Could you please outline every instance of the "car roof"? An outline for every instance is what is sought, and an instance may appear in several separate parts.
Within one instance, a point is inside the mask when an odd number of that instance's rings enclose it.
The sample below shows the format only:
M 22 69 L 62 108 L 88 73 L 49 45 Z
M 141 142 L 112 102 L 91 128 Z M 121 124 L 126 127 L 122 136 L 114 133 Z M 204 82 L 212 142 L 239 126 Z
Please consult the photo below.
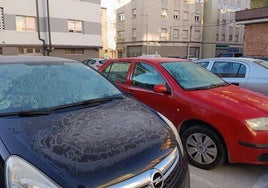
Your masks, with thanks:
M 0 64 L 3 63 L 19 63 L 32 62 L 36 63 L 49 62 L 63 62 L 61 61 L 68 62 L 78 62 L 78 61 L 70 59 L 58 57 L 46 56 L 28 56 L 20 55 L 18 56 L 0 56 Z
M 216 57 L 214 58 L 206 58 L 197 60 L 197 62 L 203 61 L 206 60 L 212 61 L 221 60 L 228 60 L 226 61 L 230 60 L 238 62 L 241 61 L 252 61 L 250 62 L 258 60 L 253 58 L 239 57 Z
M 143 61 L 159 64 L 159 63 L 168 62 L 192 62 L 186 59 L 177 58 L 161 57 L 130 57 L 128 58 L 124 58 L 112 59 L 109 61 L 134 61 L 132 60 L 139 61 Z

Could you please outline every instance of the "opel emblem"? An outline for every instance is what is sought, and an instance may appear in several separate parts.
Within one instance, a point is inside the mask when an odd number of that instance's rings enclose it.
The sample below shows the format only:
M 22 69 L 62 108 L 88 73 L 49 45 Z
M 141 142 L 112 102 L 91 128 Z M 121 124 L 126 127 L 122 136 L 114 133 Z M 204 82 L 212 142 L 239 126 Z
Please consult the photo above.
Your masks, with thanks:
M 162 171 L 160 171 L 156 169 L 155 170 L 152 174 L 151 179 L 151 187 L 154 188 L 163 188 L 164 184 L 164 178 L 161 172 Z

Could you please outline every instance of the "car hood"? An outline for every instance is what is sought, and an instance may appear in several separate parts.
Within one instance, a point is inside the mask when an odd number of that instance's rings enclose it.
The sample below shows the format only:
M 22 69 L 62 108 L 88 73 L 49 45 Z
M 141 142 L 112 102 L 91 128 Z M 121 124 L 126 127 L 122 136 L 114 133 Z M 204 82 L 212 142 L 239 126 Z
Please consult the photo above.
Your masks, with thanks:
M 226 86 L 205 90 L 199 90 L 191 92 L 191 97 L 195 99 L 197 104 L 201 103 L 208 108 L 214 106 L 218 110 L 223 111 L 228 114 L 231 114 L 237 117 L 244 118 L 253 118 L 267 116 L 268 114 L 268 97 L 258 93 L 233 85 Z
M 55 113 L 50 115 L 31 117 L 4 117 L 0 118 L 0 132 L 1 138 L 8 149 L 11 155 L 18 155 L 29 161 L 63 187 L 98 187 L 113 181 L 130 177 L 149 169 L 162 158 L 168 155 L 177 145 L 175 137 L 168 126 L 149 109 L 130 97 L 124 99 L 120 99 L 95 107 L 81 109 L 74 111 Z

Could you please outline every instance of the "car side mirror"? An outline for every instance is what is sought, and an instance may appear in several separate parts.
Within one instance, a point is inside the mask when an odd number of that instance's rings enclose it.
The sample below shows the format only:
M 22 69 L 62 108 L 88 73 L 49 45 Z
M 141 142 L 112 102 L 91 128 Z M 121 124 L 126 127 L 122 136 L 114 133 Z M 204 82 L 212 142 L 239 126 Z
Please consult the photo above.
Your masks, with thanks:
M 169 91 L 167 87 L 163 84 L 156 84 L 153 89 L 154 92 L 158 93 L 162 93 L 166 94 L 170 92 Z

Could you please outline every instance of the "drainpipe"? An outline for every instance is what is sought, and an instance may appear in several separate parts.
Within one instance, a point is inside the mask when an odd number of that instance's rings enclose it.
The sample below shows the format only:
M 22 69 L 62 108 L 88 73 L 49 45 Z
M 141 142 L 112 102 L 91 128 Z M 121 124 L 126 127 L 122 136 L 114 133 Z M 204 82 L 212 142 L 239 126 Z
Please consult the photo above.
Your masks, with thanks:
M 49 6 L 49 0 L 47 0 L 47 16 L 48 30 L 49 44 L 47 51 L 47 55 L 49 56 L 49 55 L 52 50 L 51 35 L 50 25 L 50 21 Z
M 37 20 L 37 24 L 38 38 L 41 42 L 42 40 L 43 46 L 43 54 L 45 57 L 46 53 L 46 47 L 45 40 L 41 38 L 40 34 L 40 30 L 39 15 L 39 11 L 38 0 L 36 0 L 36 8 Z

